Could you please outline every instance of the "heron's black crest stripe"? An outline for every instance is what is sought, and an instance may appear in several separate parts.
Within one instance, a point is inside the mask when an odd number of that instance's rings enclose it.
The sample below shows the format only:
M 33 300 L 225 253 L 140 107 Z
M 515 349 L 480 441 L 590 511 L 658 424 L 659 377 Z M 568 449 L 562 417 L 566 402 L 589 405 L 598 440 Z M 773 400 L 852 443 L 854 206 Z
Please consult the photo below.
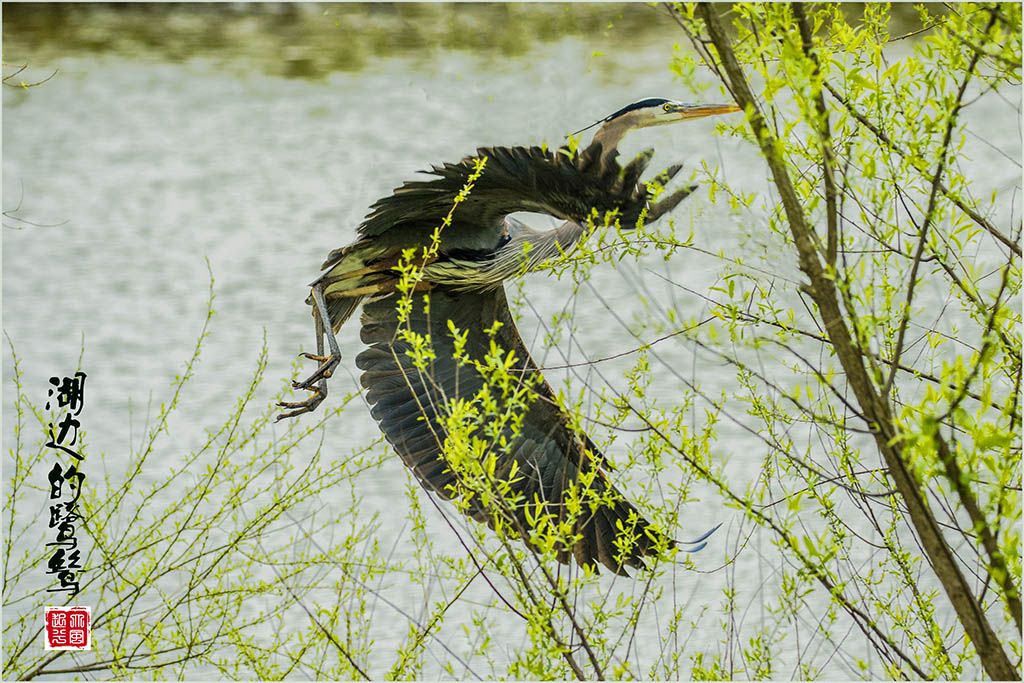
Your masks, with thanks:
M 657 107 L 671 101 L 665 98 L 646 98 L 630 104 L 620 109 L 603 119 L 603 122 L 611 121 L 627 113 L 640 109 L 651 107 Z
M 665 98 L 646 98 L 630 104 L 620 109 L 604 118 L 593 123 L 570 134 L 571 135 L 577 135 L 600 124 L 609 122 L 629 112 L 649 107 L 659 107 L 664 104 L 671 101 Z

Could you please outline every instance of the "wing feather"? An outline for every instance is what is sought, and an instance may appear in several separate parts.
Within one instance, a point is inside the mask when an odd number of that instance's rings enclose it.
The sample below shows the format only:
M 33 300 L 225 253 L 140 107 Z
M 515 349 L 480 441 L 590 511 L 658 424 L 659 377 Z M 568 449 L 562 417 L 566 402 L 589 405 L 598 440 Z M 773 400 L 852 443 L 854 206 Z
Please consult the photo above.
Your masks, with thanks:
M 508 214 L 523 211 L 544 213 L 560 219 L 568 219 L 583 224 L 593 208 L 601 212 L 618 210 L 625 225 L 637 217 L 647 201 L 646 191 L 638 188 L 635 182 L 651 157 L 642 155 L 630 164 L 628 182 L 624 184 L 616 164 L 598 174 L 595 168 L 582 164 L 579 156 L 569 154 L 566 148 L 555 150 L 520 146 L 514 147 L 485 147 L 457 162 L 434 166 L 424 173 L 433 177 L 426 180 L 407 181 L 390 195 L 377 201 L 357 230 L 363 238 L 375 238 L 375 244 L 388 244 L 390 235 L 399 235 L 402 246 L 408 247 L 425 241 L 451 210 L 455 196 L 461 192 L 476 168 L 476 161 L 486 157 L 486 164 L 469 195 L 455 211 L 452 224 L 446 228 L 444 240 L 464 249 L 484 249 L 493 246 L 501 231 L 501 220 Z
M 485 386 L 485 379 L 472 365 L 459 365 L 454 358 L 454 343 L 448 329 L 448 320 L 468 334 L 465 349 L 470 358 L 481 361 L 490 350 L 492 337 L 483 332 L 496 321 L 502 323 L 492 338 L 504 352 L 515 352 L 515 371 L 534 380 L 535 399 L 528 403 L 519 431 L 505 430 L 506 446 L 491 445 L 489 453 L 495 456 L 494 477 L 509 482 L 515 503 L 513 524 L 521 532 L 529 532 L 526 506 L 539 503 L 559 520 L 570 514 L 565 503 L 573 488 L 580 486 L 583 473 L 592 476 L 595 495 L 610 498 L 610 506 L 583 496 L 583 508 L 574 528 L 578 538 L 572 547 L 557 547 L 557 558 L 564 563 L 574 557 L 582 566 L 599 563 L 620 574 L 628 567 L 640 567 L 654 551 L 654 540 L 658 535 L 602 472 L 603 458 L 588 438 L 572 431 L 517 333 L 502 288 L 465 294 L 440 287 L 429 292 L 429 316 L 425 310 L 423 293 L 417 294 L 408 320 L 412 331 L 429 337 L 435 357 L 428 372 L 419 371 L 408 354 L 411 345 L 398 337 L 397 294 L 364 305 L 362 339 L 371 346 L 356 357 L 356 364 L 363 372 L 361 379 L 372 413 L 390 443 L 426 488 L 450 499 L 457 477 L 444 459 L 444 419 L 446 401 L 454 399 L 472 401 Z M 494 516 L 476 501 L 468 512 L 474 519 L 495 526 Z M 637 541 L 619 558 L 616 538 L 634 535 Z

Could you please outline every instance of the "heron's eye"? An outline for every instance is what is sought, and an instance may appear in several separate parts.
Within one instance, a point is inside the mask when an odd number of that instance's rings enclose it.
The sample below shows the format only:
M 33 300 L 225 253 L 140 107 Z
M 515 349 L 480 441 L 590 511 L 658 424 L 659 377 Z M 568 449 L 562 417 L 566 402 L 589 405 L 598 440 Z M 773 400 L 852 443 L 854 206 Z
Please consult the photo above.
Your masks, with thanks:
M 664 111 L 667 112 L 671 111 L 672 107 L 673 106 L 669 103 L 665 103 L 663 106 Z

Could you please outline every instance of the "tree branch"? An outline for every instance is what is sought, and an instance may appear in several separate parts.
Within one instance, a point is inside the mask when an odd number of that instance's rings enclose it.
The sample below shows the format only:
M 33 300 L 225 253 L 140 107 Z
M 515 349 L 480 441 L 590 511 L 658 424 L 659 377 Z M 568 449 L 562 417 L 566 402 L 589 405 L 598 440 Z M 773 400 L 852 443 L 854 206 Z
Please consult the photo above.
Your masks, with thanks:
M 837 187 L 835 181 L 835 155 L 831 143 L 831 136 L 828 113 L 819 83 L 814 100 L 818 117 L 816 125 L 822 156 L 821 164 L 826 205 L 827 235 L 826 262 L 831 267 L 835 267 L 838 247 L 837 208 Z M 820 75 L 820 64 L 816 55 L 813 51 L 813 39 L 811 27 L 801 3 L 794 3 L 791 8 L 800 30 L 803 52 L 814 65 L 814 75 L 817 79 Z
M 1022 256 L 1022 250 L 1019 244 L 1005 235 L 992 223 L 967 204 L 947 187 L 939 181 L 938 186 L 939 191 L 973 221 L 1009 248 L 1018 256 Z M 852 116 L 875 136 L 886 147 L 904 157 L 909 157 L 910 153 L 890 138 L 864 115 L 832 85 L 824 80 L 823 85 L 829 92 L 846 110 Z
M 709 4 L 699 4 L 696 11 L 704 21 L 726 77 L 726 84 L 738 104 L 742 107 L 771 172 L 783 206 L 798 254 L 800 268 L 810 281 L 804 288 L 817 305 L 829 338 L 846 373 L 850 385 L 869 423 L 896 489 L 907 506 L 910 519 L 921 540 L 924 551 L 967 633 L 977 650 L 987 673 L 995 680 L 1020 679 L 1020 674 L 1012 665 L 959 567 L 929 507 L 918 482 L 908 468 L 888 404 L 877 394 L 864 366 L 862 355 L 855 348 L 841 312 L 836 295 L 834 279 L 828 277 L 818 259 L 812 234 L 794 187 L 781 149 L 766 124 L 717 15 L 717 8 Z

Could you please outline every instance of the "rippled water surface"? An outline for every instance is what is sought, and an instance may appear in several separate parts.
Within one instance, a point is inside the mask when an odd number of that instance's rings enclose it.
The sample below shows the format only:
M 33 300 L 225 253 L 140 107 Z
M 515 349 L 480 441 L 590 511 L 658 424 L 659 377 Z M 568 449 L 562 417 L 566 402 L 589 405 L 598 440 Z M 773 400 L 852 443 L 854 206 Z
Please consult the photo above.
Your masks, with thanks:
M 175 447 L 163 449 L 161 461 L 172 467 L 226 417 L 251 376 L 265 334 L 269 350 L 268 378 L 257 401 L 266 402 L 290 373 L 295 353 L 312 342 L 312 327 L 304 299 L 327 251 L 349 242 L 371 203 L 431 164 L 457 160 L 482 145 L 558 144 L 565 135 L 642 96 L 659 95 L 685 100 L 719 99 L 717 88 L 697 95 L 683 87 L 666 68 L 674 50 L 670 42 L 641 42 L 612 56 L 595 55 L 593 45 L 576 37 L 533 45 L 519 56 L 482 61 L 465 52 L 437 50 L 427 58 L 366 56 L 360 69 L 328 72 L 309 79 L 227 68 L 208 56 L 180 61 L 113 54 L 60 56 L 32 65 L 34 74 L 58 73 L 44 85 L 26 90 L 4 88 L 3 208 L 9 212 L 3 235 L 3 326 L 21 360 L 24 386 L 43 397 L 49 375 L 73 372 L 84 340 L 83 369 L 89 374 L 84 418 L 91 466 L 116 472 L 142 434 L 146 414 L 168 398 L 171 381 L 181 372 L 203 323 L 209 283 L 207 260 L 215 278 L 216 314 L 195 375 L 171 426 Z M 520 309 L 522 334 L 541 363 L 560 364 L 617 355 L 638 345 L 586 286 L 575 303 L 576 339 L 544 352 L 539 334 L 568 298 L 566 282 L 538 274 L 525 278 L 530 306 Z M 748 191 L 765 192 L 765 172 L 757 157 L 735 140 L 712 137 L 713 120 L 633 133 L 624 146 L 624 155 L 655 145 L 657 167 L 679 161 L 694 169 L 703 159 Z M 679 259 L 595 268 L 590 282 L 607 304 L 631 321 L 640 284 L 695 315 L 702 302 L 666 284 L 657 273 L 700 292 L 713 283 L 717 264 L 686 252 Z M 693 230 L 702 249 L 732 253 L 750 242 L 749 220 L 710 203 L 702 190 L 673 214 L 681 231 Z M 387 548 L 408 531 L 403 493 L 409 479 L 397 458 L 360 478 L 366 512 L 381 514 L 380 543 Z M 378 437 L 377 426 L 357 404 L 327 426 L 328 447 L 347 452 Z M 659 349 L 662 359 L 711 390 L 732 375 L 730 367 L 695 357 L 693 349 L 680 344 Z M 735 425 L 723 424 L 718 451 L 741 471 L 757 472 L 764 447 Z M 664 589 L 678 599 L 719 604 L 725 575 L 684 573 Z M 606 381 L 621 389 L 627 360 L 601 364 L 600 373 L 550 371 L 551 384 L 578 393 L 586 383 L 599 392 Z M 353 358 L 360 346 L 357 327 L 349 324 L 339 336 L 346 357 L 331 386 L 334 399 L 358 388 Z M 683 538 L 730 519 L 733 513 L 712 502 L 689 505 Z M 376 645 L 390 651 L 407 634 L 405 621 L 380 604 Z M 397 576 L 383 583 L 384 596 L 418 614 L 424 601 Z M 669 406 L 682 387 L 670 374 L 660 372 L 650 391 Z M 693 557 L 699 568 L 716 568 L 733 548 L 722 542 Z M 520 623 L 497 624 L 511 652 L 524 640 Z M 452 540 L 439 515 L 427 504 L 431 530 L 443 543 Z M 716 619 L 697 640 L 719 640 Z M 762 579 L 755 565 L 742 566 L 752 584 Z M 5 407 L 13 404 L 12 382 L 4 383 Z M 14 427 L 7 410 L 3 430 L 8 439 Z M 409 544 L 397 544 L 396 560 L 404 559 Z M 992 118 L 1002 126 L 1002 110 L 993 105 Z M 468 614 L 452 616 L 454 623 L 468 623 Z

